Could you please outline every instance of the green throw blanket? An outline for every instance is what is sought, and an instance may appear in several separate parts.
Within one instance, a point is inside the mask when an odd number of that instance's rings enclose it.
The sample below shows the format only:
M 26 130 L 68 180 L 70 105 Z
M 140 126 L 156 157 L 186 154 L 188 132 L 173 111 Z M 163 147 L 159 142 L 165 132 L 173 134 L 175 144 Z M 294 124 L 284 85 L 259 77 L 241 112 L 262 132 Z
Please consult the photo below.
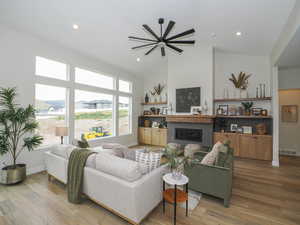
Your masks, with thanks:
M 70 156 L 68 166 L 68 177 L 67 182 L 68 198 L 69 202 L 77 204 L 81 202 L 83 177 L 84 168 L 87 160 L 88 156 L 94 153 L 96 153 L 86 149 L 76 149 L 74 150 L 73 150 Z

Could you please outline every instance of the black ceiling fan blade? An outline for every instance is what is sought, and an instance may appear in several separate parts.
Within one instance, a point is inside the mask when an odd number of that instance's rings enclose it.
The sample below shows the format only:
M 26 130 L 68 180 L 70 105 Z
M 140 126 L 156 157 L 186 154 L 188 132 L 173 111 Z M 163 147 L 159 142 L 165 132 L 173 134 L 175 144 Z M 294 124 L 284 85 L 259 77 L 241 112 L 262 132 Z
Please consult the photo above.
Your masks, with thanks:
M 194 33 L 196 31 L 193 29 L 189 29 L 191 30 L 188 30 L 179 34 L 173 36 L 165 40 L 167 40 L 167 41 L 175 39 L 181 37 Z
M 169 21 L 169 23 L 164 33 L 163 38 L 164 39 L 165 39 L 172 29 L 175 24 L 175 22 L 173 21 Z
M 178 41 L 167 41 L 167 43 L 178 44 L 195 44 L 195 41 L 193 40 L 180 40 Z
M 158 43 L 149 43 L 151 44 L 146 44 L 138 46 L 132 47 L 132 49 L 136 49 L 149 46 L 157 44 Z
M 183 50 L 176 47 L 172 45 L 168 44 L 166 44 L 166 46 L 180 53 L 184 51 Z
M 143 26 L 151 35 L 152 33 L 152 37 L 153 35 L 159 42 L 160 39 L 148 25 L 144 24 Z
M 142 38 L 136 37 L 132 36 L 127 37 L 130 39 L 139 40 L 146 41 L 157 42 L 157 40 L 150 39 L 144 38 Z
M 163 45 L 161 48 L 161 55 L 164 56 L 165 56 L 165 49 Z
M 157 48 L 158 45 L 155 45 L 155 46 L 150 49 L 150 50 L 145 53 L 145 55 L 147 55 L 153 51 L 153 50 Z

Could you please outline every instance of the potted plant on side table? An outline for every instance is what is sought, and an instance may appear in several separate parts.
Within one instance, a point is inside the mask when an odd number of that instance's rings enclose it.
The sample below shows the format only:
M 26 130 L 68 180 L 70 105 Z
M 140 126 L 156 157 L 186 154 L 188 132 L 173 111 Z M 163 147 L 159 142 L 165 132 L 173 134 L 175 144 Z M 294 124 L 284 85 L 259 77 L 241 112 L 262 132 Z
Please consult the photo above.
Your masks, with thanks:
M 177 147 L 167 145 L 163 152 L 163 157 L 165 157 L 167 165 L 170 167 L 172 173 L 172 177 L 175 179 L 180 180 L 183 172 L 184 166 L 188 161 L 189 159 L 189 157 L 187 157 L 183 156 L 183 152 Z
M 17 95 L 16 88 L 0 88 L 0 155 L 8 154 L 11 159 L 11 164 L 4 167 L 0 170 L 0 183 L 5 184 L 14 184 L 25 180 L 26 176 L 26 164 L 17 164 L 17 158 L 19 157 L 23 150 L 28 149 L 26 150 L 31 151 L 42 143 L 43 138 L 39 135 L 35 135 L 34 132 L 37 128 L 38 124 L 35 119 L 35 110 L 31 104 L 26 107 L 22 107 L 15 103 L 15 99 Z

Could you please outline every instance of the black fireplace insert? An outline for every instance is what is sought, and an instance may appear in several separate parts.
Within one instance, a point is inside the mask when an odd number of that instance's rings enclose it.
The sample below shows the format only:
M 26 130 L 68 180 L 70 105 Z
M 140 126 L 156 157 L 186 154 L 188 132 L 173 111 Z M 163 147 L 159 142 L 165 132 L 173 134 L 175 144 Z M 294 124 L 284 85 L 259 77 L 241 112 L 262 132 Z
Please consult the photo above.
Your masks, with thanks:
M 202 129 L 197 129 L 179 128 L 175 128 L 175 139 L 180 140 L 193 141 L 198 142 L 202 142 L 202 135 L 203 137 Z

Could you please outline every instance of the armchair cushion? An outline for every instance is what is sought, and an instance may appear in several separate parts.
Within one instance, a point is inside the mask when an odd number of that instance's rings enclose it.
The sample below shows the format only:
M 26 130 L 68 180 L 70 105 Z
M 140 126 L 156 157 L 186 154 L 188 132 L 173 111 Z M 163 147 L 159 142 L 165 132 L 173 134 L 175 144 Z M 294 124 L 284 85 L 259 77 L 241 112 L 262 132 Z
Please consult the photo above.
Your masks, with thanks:
M 220 142 L 217 142 L 213 147 L 212 151 L 207 154 L 206 155 L 202 160 L 201 163 L 207 165 L 213 165 L 217 159 L 219 152 L 222 149 L 220 148 L 224 145 Z

